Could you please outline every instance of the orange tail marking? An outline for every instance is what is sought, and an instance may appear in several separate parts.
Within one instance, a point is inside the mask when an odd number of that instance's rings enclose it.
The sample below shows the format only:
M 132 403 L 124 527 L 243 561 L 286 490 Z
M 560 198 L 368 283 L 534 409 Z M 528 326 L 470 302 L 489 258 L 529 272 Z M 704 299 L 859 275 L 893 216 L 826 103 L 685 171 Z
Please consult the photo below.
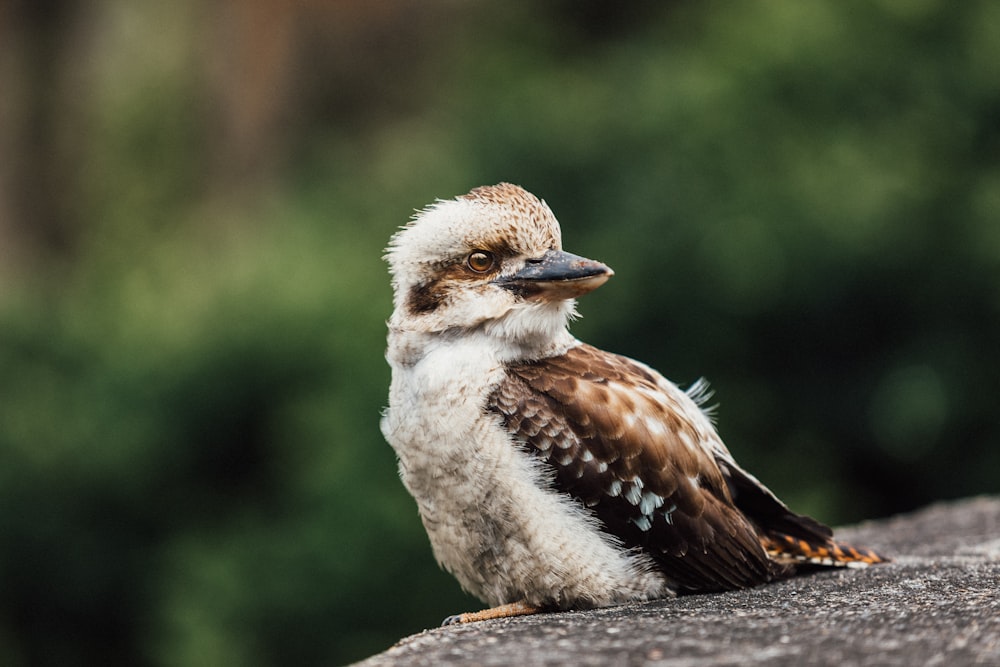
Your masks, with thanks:
M 815 544 L 781 533 L 773 532 L 760 537 L 762 545 L 770 557 L 776 561 L 786 563 L 804 563 L 822 566 L 863 568 L 873 564 L 889 562 L 889 559 L 871 550 L 832 541 L 821 544 Z

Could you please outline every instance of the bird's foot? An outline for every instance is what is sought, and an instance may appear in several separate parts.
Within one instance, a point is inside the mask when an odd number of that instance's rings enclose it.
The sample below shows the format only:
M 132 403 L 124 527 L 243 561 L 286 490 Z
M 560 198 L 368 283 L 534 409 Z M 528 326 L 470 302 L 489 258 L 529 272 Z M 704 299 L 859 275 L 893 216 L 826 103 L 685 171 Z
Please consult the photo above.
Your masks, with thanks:
M 469 623 L 493 619 L 535 614 L 543 611 L 541 608 L 529 605 L 524 600 L 512 603 L 498 606 L 476 612 L 465 613 L 449 616 L 442 622 L 442 626 L 446 626 Z

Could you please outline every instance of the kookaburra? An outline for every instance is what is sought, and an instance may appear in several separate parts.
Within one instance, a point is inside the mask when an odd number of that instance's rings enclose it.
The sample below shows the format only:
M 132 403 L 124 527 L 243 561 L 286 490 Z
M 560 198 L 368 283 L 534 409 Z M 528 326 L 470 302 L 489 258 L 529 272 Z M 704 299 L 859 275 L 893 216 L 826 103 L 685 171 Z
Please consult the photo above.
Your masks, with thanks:
M 437 560 L 464 588 L 494 608 L 450 618 L 459 622 L 552 610 L 589 608 L 665 597 L 684 592 L 722 591 L 758 585 L 793 573 L 797 565 L 863 566 L 885 560 L 873 552 L 836 543 L 828 526 L 792 511 L 733 459 L 701 405 L 708 394 L 702 381 L 684 391 L 643 363 L 587 345 L 570 335 L 568 324 L 575 314 L 575 298 L 602 286 L 614 273 L 607 265 L 562 251 L 560 226 L 547 204 L 516 185 L 499 184 L 431 205 L 393 236 L 387 251 L 394 291 L 394 311 L 389 322 L 387 358 L 393 372 L 388 406 L 380 428 L 398 455 L 401 480 L 415 499 Z

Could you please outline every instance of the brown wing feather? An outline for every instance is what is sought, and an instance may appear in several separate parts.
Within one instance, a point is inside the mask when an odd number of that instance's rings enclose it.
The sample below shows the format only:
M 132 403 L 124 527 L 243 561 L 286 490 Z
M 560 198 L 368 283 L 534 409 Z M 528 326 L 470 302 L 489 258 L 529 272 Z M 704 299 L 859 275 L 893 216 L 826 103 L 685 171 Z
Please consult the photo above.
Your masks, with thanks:
M 597 516 L 606 531 L 618 537 L 626 546 L 643 548 L 681 590 L 700 591 L 724 590 L 761 584 L 783 570 L 767 556 L 753 524 L 734 505 L 729 486 L 711 451 L 699 445 L 699 430 L 684 412 L 692 407 L 664 391 L 646 368 L 626 358 L 582 344 L 563 355 L 511 367 L 506 381 L 491 396 L 488 407 L 501 415 L 508 430 L 554 470 L 554 487 L 577 498 Z

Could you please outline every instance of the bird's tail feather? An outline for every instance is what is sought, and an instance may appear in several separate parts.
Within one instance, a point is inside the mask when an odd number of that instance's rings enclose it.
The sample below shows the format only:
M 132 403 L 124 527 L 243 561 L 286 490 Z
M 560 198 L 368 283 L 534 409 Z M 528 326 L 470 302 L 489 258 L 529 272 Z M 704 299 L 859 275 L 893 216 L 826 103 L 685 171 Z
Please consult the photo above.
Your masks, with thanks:
M 811 565 L 831 567 L 863 568 L 873 564 L 889 562 L 889 559 L 870 549 L 856 547 L 831 540 L 821 544 L 813 543 L 782 533 L 772 531 L 760 538 L 762 545 L 770 557 L 778 563 L 800 565 Z

